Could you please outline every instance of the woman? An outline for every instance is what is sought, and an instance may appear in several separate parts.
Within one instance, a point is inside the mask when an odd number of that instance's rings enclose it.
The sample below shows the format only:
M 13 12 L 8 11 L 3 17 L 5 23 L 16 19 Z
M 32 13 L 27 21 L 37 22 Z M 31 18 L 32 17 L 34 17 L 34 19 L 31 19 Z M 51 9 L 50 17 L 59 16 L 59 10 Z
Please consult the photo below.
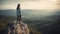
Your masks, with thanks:
M 17 5 L 17 11 L 16 9 L 17 15 L 17 21 L 19 21 L 20 23 L 21 19 L 21 13 L 20 8 L 20 4 Z

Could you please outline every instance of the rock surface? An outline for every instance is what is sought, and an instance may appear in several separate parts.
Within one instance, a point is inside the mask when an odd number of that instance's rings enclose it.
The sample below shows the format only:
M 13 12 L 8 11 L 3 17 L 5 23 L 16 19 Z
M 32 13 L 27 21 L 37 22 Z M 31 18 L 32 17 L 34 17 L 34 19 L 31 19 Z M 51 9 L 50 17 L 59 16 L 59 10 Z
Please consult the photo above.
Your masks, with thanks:
M 13 21 L 15 22 L 8 23 L 6 26 L 5 30 L 5 34 L 29 34 L 29 30 L 27 24 L 26 24 L 22 22 L 18 23 L 20 22 Z

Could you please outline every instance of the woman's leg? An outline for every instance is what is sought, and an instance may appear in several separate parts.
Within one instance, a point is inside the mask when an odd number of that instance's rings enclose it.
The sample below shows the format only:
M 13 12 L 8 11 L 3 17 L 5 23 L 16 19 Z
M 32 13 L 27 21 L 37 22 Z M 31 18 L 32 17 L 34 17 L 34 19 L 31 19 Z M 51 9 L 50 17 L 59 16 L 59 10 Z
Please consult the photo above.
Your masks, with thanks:
M 19 21 L 21 21 L 21 14 L 19 17 Z

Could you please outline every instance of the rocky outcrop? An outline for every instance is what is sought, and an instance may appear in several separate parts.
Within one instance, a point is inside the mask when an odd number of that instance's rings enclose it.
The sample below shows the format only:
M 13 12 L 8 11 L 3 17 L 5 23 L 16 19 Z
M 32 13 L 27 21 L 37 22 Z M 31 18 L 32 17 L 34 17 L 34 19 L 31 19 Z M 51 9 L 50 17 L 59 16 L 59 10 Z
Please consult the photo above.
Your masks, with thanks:
M 17 24 L 15 20 L 14 22 L 8 23 L 6 26 L 5 30 L 5 34 L 29 34 L 29 30 L 27 24 L 26 24 L 22 22 L 19 23 L 18 21 Z

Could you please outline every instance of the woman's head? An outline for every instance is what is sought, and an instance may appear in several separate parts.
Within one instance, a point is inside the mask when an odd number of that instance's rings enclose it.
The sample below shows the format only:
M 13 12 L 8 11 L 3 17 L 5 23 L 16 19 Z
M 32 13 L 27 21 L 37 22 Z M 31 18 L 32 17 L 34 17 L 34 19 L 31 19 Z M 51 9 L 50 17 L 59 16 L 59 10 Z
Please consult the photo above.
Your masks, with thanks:
M 18 7 L 20 7 L 20 4 L 18 4 Z
M 17 7 L 17 9 L 20 8 L 20 4 L 18 4 Z

